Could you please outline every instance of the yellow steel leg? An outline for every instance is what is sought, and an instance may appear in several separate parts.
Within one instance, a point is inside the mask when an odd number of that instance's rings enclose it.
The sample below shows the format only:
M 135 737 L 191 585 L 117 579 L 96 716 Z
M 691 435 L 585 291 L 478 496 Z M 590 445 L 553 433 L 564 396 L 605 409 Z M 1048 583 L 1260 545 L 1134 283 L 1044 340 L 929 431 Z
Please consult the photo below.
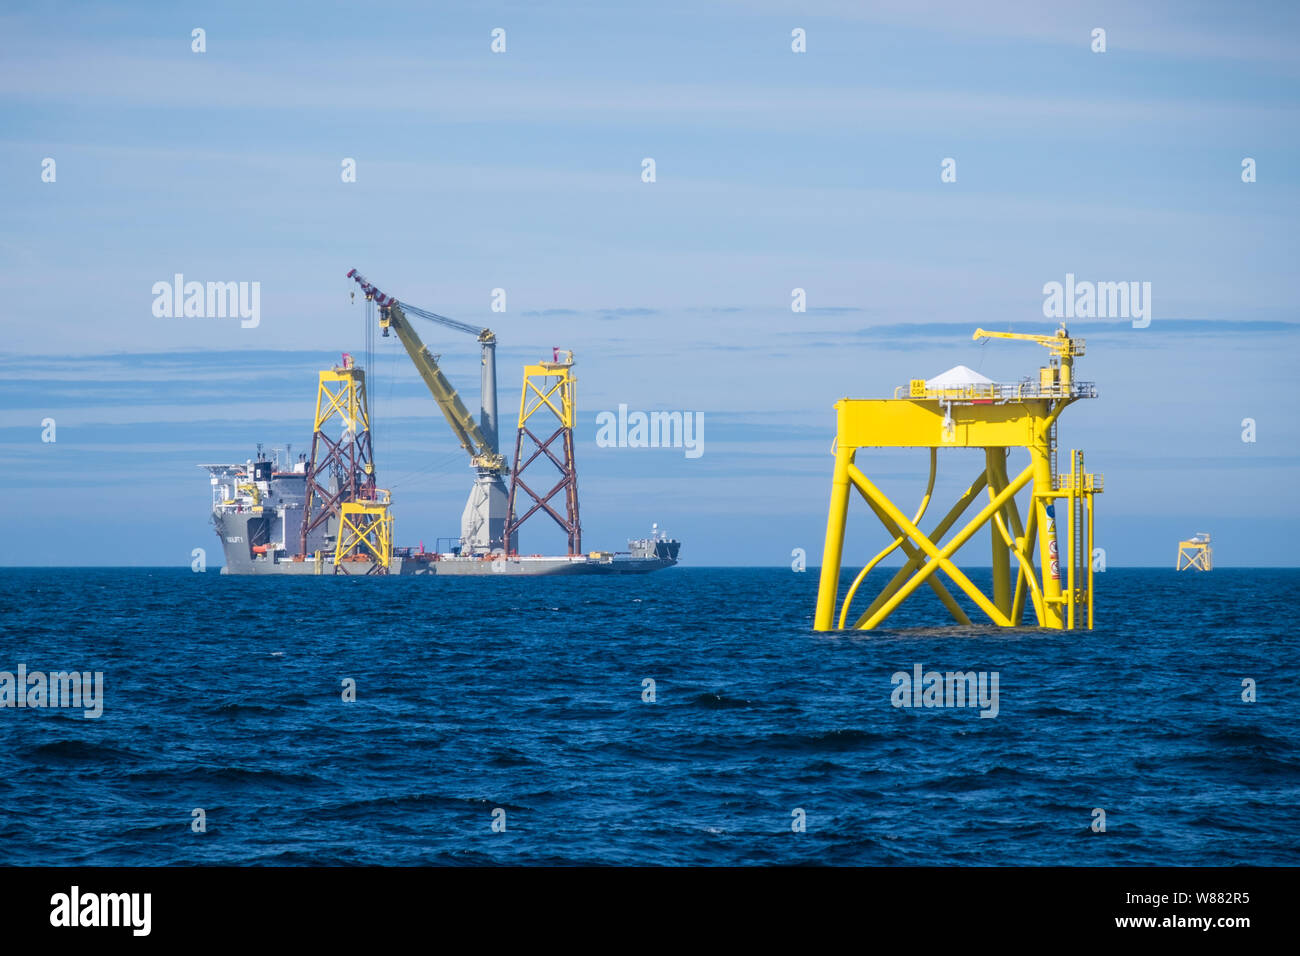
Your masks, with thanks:
M 1073 472 L 1072 470 L 1070 490 L 1064 500 L 1067 506 L 1066 555 L 1067 559 L 1066 614 L 1066 627 L 1070 630 L 1074 630 L 1075 618 L 1075 595 L 1076 575 L 1074 543 L 1074 537 L 1077 532 L 1074 519 L 1074 505 L 1075 499 L 1073 487 Z
M 1042 626 L 1057 629 L 1062 628 L 1063 620 L 1060 603 L 1061 593 L 1059 566 L 1059 551 L 1051 498 L 1053 493 L 1048 435 L 1050 426 L 1045 420 L 1041 427 L 1038 443 L 1030 447 L 1033 475 L 1033 506 L 1038 519 L 1038 538 L 1043 588 Z
M 1040 577 L 1033 564 L 1035 545 L 1038 539 L 1038 510 L 1030 503 L 1029 518 L 1022 547 L 1029 575 L 1028 581 L 1031 598 L 1035 601 L 1034 606 L 1038 627 L 1044 627 L 1046 619 L 1044 615 L 1046 604 L 1041 587 Z
M 835 603 L 838 591 L 844 533 L 845 529 L 849 496 L 848 468 L 853 463 L 855 448 L 837 448 L 832 483 L 832 489 L 819 583 L 814 625 L 816 631 L 827 631 L 832 629 Z
M 1033 513 L 1031 509 L 1031 524 L 1028 537 L 1021 523 L 1014 497 L 1007 499 L 1002 512 L 993 516 L 994 525 L 1003 537 L 1009 550 L 1017 558 L 1018 570 L 1014 595 L 1012 596 L 1009 617 L 1015 627 L 1022 622 L 1026 585 L 1033 599 L 1036 617 L 1041 625 L 1041 597 L 1032 562 L 1032 552 L 1026 540 L 1032 540 L 1033 528 Z M 1005 458 L 996 462 L 991 487 L 994 492 L 1000 492 L 1009 481 L 1005 467 Z M 1010 532 L 1003 522 L 1009 519 L 1011 526 Z
M 991 557 L 993 601 L 1003 614 L 1010 616 L 1012 609 L 1012 597 L 1010 581 L 1010 555 L 1004 529 L 1001 528 L 1002 515 L 1000 511 L 994 515 L 994 520 L 990 525 Z M 986 471 L 990 499 L 1001 489 L 997 482 L 997 471 L 999 463 L 1005 460 L 1005 454 L 1002 448 L 987 448 L 986 453 Z
M 1088 590 L 1087 611 L 1087 626 L 1090 631 L 1093 627 L 1094 562 L 1093 561 L 1094 533 L 1093 518 L 1093 495 L 1090 491 L 1086 498 L 1087 516 L 1087 586 Z
M 1007 499 L 1003 512 L 1010 523 L 1010 546 L 1019 566 L 1017 575 L 1010 616 L 1014 625 L 1019 626 L 1023 618 L 1026 591 L 1033 597 L 1036 619 L 1041 625 L 1040 595 L 1032 561 L 1032 543 L 1035 525 L 1035 512 L 1031 505 L 1029 512 L 1029 525 L 1028 530 L 1022 525 L 1015 497 Z M 997 491 L 1005 487 L 1009 480 L 1006 469 L 1005 458 L 996 463 Z
M 866 564 L 853 581 L 842 603 L 838 624 L 839 630 L 844 628 L 847 614 L 858 589 L 869 573 L 882 560 L 901 546 L 910 557 L 915 552 L 905 546 L 906 536 L 895 528 L 889 532 L 895 536 L 891 544 L 878 553 Z M 926 490 L 916 513 L 912 520 L 913 524 L 918 523 L 925 514 L 932 495 L 937 471 L 937 449 L 931 448 L 930 453 L 929 477 Z M 877 508 L 876 513 L 890 531 L 888 523 Z

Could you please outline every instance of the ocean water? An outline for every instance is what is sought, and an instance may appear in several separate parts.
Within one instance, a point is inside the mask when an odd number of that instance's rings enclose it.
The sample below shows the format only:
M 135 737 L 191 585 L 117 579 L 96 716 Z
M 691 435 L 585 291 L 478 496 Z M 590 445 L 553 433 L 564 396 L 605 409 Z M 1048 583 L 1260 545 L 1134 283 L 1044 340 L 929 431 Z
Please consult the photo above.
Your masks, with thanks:
M 681 568 L 621 579 L 261 579 L 166 569 L 0 569 L 0 671 L 103 671 L 105 703 L 98 720 L 70 710 L 0 708 L 0 864 L 1160 864 L 1300 864 L 1300 656 L 1293 615 L 1300 593 L 1300 570 L 1219 569 L 1209 573 L 1114 569 L 1098 576 L 1097 630 L 1071 633 L 948 627 L 937 601 L 919 593 L 883 631 L 845 636 L 811 631 L 816 571 Z M 891 674 L 923 670 L 998 672 L 998 716 L 986 719 L 977 708 L 902 708 L 891 705 Z M 1257 701 L 1242 702 L 1243 679 L 1255 680 Z M 1106 811 L 1106 832 L 1093 832 L 1094 807 Z M 193 832 L 194 808 L 206 813 L 206 833 Z M 344 679 L 355 680 L 356 701 L 342 700 Z M 654 680 L 655 702 L 643 701 L 646 679 Z

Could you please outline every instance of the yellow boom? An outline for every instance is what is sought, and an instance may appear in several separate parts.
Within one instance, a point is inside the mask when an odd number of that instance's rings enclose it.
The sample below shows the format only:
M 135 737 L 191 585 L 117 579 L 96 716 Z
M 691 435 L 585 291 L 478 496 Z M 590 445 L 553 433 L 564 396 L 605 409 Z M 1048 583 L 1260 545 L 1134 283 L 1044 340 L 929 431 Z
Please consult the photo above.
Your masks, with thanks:
M 437 364 L 436 359 L 411 326 L 398 303 L 394 301 L 380 309 L 380 327 L 390 327 L 396 330 L 398 337 L 462 446 L 470 453 L 472 466 L 504 474 L 508 469 L 503 455 L 496 451 Z
M 1047 368 L 1041 369 L 1040 382 L 1045 388 L 1051 385 L 1057 386 L 1068 395 L 1071 390 L 1073 358 L 1085 355 L 1085 339 L 1071 338 L 1063 322 L 1053 335 L 989 331 L 977 329 L 972 336 L 975 341 L 994 338 L 1032 342 L 1048 349 L 1052 357 Z M 1059 375 L 1055 372 L 1059 367 Z

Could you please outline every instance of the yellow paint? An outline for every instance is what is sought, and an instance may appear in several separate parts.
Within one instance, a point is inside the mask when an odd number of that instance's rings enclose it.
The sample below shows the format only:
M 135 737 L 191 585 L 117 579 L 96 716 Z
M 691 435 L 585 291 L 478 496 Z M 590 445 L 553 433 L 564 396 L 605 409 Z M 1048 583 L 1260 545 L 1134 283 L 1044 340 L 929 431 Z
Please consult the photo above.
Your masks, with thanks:
M 495 449 L 438 365 L 438 359 L 422 341 L 397 303 L 380 310 L 382 327 L 392 327 L 461 445 L 471 455 L 471 466 L 503 474 L 508 470 L 504 457 Z
M 1210 535 L 1202 533 L 1180 542 L 1176 566 L 1176 570 L 1181 571 L 1189 569 L 1194 569 L 1202 571 L 1211 571 L 1213 566 L 1212 551 L 1210 543 Z
M 565 361 L 525 365 L 519 417 L 520 428 L 524 425 L 533 414 L 546 407 L 555 415 L 562 427 L 573 429 L 576 419 L 576 378 L 573 373 L 573 353 L 568 351 Z
M 369 557 L 372 565 L 366 573 L 386 574 L 391 567 L 393 534 L 393 518 L 390 512 L 390 496 L 387 490 L 377 490 L 375 500 L 355 500 L 342 503 L 334 559 L 334 573 L 347 573 L 348 559 L 363 555 Z
M 877 627 L 923 584 L 928 584 L 958 623 L 970 624 L 969 618 L 938 579 L 940 570 L 997 626 L 1019 626 L 1028 598 L 1039 626 L 1058 630 L 1093 623 L 1093 576 L 1091 563 L 1094 495 L 1102 492 L 1102 477 L 1084 472 L 1082 452 L 1072 452 L 1069 474 L 1054 475 L 1054 426 L 1064 408 L 1078 399 L 1095 395 L 1090 385 L 1075 382 L 1072 359 L 1084 353 L 1084 340 L 1070 338 L 1063 325 L 1054 336 L 977 331 L 974 337 L 1025 340 L 1048 347 L 1051 357 L 1035 383 L 1008 385 L 994 383 L 929 388 L 923 379 L 909 379 L 906 396 L 889 399 L 843 399 L 836 403 L 837 429 L 830 504 L 814 622 L 815 630 L 844 629 L 852 602 L 871 570 L 893 551 L 901 550 L 908 558 L 851 627 L 865 630 Z M 926 490 L 911 521 L 880 490 L 858 465 L 858 451 L 874 448 L 926 448 L 932 462 Z M 893 539 L 855 577 L 836 615 L 848 507 L 853 490 L 859 493 Z M 918 526 L 932 499 L 938 451 L 945 448 L 982 448 L 985 469 L 928 535 Z M 956 552 L 987 525 L 992 563 L 992 595 L 984 594 L 955 563 Z M 1013 480 L 1007 475 L 1006 458 L 1016 448 L 1026 449 L 1028 461 Z M 945 541 L 951 529 L 986 489 L 987 504 Z M 1023 525 L 1015 496 L 1023 489 L 1030 489 L 1028 521 Z
M 347 432 L 358 433 L 369 430 L 364 370 L 353 367 L 336 367 L 319 372 L 318 390 L 313 432 L 322 431 L 329 422 L 337 416 Z

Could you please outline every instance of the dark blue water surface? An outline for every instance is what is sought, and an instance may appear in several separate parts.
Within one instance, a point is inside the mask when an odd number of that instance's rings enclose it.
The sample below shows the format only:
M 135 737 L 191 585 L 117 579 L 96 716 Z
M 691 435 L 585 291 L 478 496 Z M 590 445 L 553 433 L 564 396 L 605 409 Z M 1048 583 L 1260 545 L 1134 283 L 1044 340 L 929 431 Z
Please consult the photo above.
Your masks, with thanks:
M 918 594 L 884 631 L 849 636 L 812 633 L 815 571 L 680 568 L 623 579 L 247 578 L 151 569 L 0 569 L 0 671 L 102 670 L 107 701 L 100 720 L 63 710 L 0 709 L 0 864 L 755 864 L 1300 864 L 1300 663 L 1293 615 L 1300 593 L 1300 571 L 1223 569 L 1207 573 L 1113 569 L 1098 577 L 1098 629 L 1071 633 L 948 627 L 934 597 Z M 981 719 L 978 709 L 904 709 L 891 706 L 892 673 L 924 669 L 999 672 L 999 716 Z M 1257 681 L 1257 703 L 1242 702 L 1242 678 Z M 207 833 L 192 832 L 192 809 L 206 810 Z M 1106 833 L 1091 831 L 1094 807 L 1106 810 Z M 343 679 L 356 680 L 357 701 L 342 701 Z M 807 832 L 792 832 L 794 809 L 806 812 Z M 655 680 L 656 702 L 642 702 L 644 679 Z M 505 810 L 506 832 L 492 832 L 494 809 Z

